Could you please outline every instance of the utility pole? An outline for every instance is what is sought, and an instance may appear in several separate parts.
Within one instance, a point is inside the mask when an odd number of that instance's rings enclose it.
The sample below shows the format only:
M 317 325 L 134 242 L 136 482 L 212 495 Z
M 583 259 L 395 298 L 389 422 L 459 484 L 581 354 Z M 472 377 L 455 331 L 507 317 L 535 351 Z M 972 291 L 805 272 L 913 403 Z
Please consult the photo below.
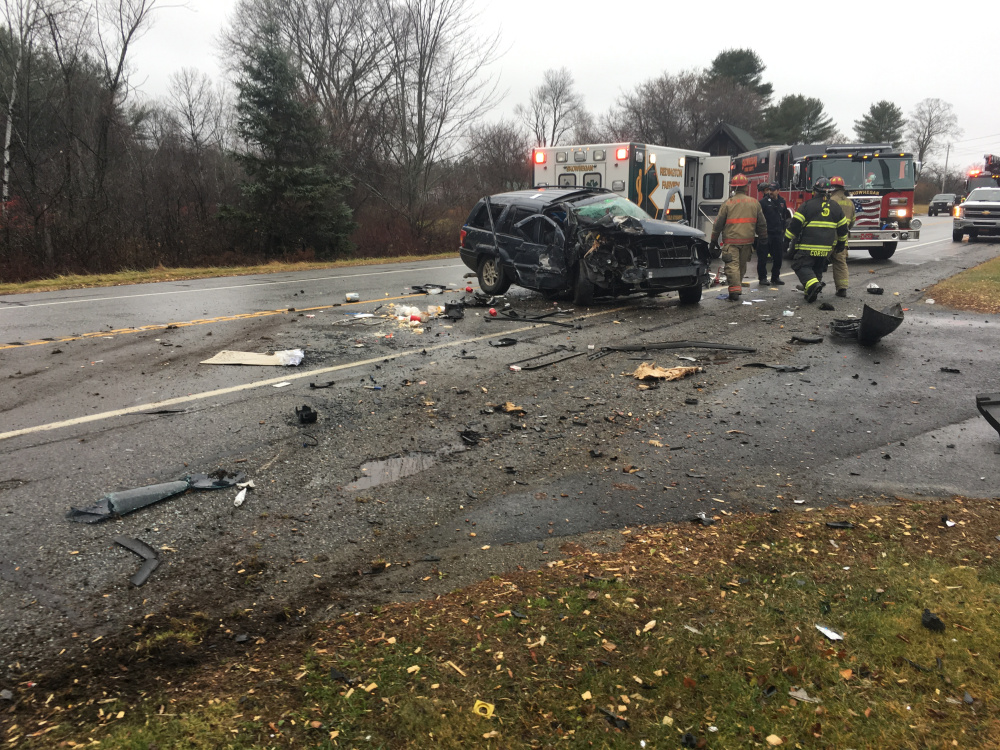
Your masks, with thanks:
M 941 185 L 940 192 L 944 193 L 945 187 L 945 181 L 947 177 L 947 171 L 950 152 L 950 143 L 948 143 L 946 151 L 946 158 L 943 173 L 942 171 Z

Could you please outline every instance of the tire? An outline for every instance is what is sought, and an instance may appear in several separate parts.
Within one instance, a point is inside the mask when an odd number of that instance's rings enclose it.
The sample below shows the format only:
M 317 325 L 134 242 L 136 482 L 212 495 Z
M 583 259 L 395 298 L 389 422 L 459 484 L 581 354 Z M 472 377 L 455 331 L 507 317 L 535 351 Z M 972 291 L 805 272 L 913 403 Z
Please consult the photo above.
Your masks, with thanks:
M 968 233 L 970 243 L 975 242 L 978 238 L 978 232 L 974 230 L 973 230 Z
M 580 261 L 577 266 L 576 280 L 573 289 L 573 304 L 579 306 L 588 306 L 592 304 L 593 300 L 595 287 L 593 282 L 588 278 L 585 272 L 582 261 Z
M 495 257 L 484 256 L 480 259 L 477 271 L 477 276 L 480 288 L 486 295 L 502 295 L 508 290 L 512 283 L 504 270 Z
M 959 243 L 963 241 L 963 237 L 964 235 L 962 231 L 958 230 L 953 230 L 952 236 L 953 242 L 959 242 Z
M 700 284 L 696 286 L 678 289 L 679 301 L 681 305 L 689 305 L 698 304 L 702 297 L 703 288 Z
M 932 210 L 928 210 L 928 216 L 932 217 L 935 216 L 936 216 L 936 212 Z
M 890 243 L 886 243 L 882 246 L 877 248 L 870 248 L 868 251 L 871 257 L 876 260 L 887 260 L 893 255 L 897 247 L 897 242 L 892 242 Z

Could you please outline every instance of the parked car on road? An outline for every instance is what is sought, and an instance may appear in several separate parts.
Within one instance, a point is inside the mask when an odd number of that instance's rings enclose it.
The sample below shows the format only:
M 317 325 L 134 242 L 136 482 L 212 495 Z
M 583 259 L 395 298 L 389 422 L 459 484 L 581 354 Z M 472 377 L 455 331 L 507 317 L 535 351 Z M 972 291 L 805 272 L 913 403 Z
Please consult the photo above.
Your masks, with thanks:
M 928 216 L 935 216 L 939 213 L 943 213 L 950 215 L 953 209 L 958 202 L 956 194 L 942 193 L 934 196 L 929 203 L 928 208 Z
M 502 193 L 481 199 L 470 214 L 460 233 L 460 256 L 466 265 L 477 272 L 480 286 L 486 294 L 502 294 L 513 284 L 552 295 L 571 294 L 575 304 L 588 305 L 595 296 L 613 296 L 643 292 L 651 294 L 677 290 L 682 304 L 698 303 L 708 279 L 708 245 L 703 232 L 681 223 L 653 219 L 635 204 L 605 188 L 546 188 Z
M 971 241 L 982 235 L 1000 235 L 1000 187 L 995 188 L 977 188 L 971 191 L 967 199 L 955 211 L 953 222 L 953 241 L 960 242 L 966 234 Z

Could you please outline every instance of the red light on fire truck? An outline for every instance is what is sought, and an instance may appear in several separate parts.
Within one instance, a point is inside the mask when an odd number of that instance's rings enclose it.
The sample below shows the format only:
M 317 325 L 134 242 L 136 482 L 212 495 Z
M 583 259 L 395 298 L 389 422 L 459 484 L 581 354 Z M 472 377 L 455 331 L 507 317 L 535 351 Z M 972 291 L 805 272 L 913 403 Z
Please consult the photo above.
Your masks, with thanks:
M 982 172 L 981 170 L 973 169 L 968 171 L 968 176 L 971 177 L 975 177 L 979 176 Z
M 544 164 L 546 161 L 546 154 L 542 151 L 535 150 L 534 155 L 534 164 Z
M 616 159 L 620 161 L 627 160 L 628 156 L 628 147 L 621 147 L 616 149 Z

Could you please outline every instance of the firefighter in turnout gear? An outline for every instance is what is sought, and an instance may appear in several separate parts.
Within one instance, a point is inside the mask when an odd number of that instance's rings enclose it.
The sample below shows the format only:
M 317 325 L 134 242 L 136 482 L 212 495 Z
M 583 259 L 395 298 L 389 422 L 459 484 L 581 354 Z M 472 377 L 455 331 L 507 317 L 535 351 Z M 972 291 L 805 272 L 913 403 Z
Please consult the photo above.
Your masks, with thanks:
M 779 276 L 782 262 L 783 242 L 787 212 L 787 205 L 778 191 L 778 185 L 775 181 L 771 183 L 762 183 L 759 188 L 763 195 L 760 201 L 767 225 L 767 241 L 763 244 L 759 243 L 757 250 L 757 267 L 760 286 L 768 285 L 767 263 L 769 256 L 772 264 L 770 284 L 775 285 L 785 285 Z
M 791 266 L 801 282 L 806 301 L 810 303 L 815 301 L 825 284 L 821 280 L 829 262 L 831 253 L 842 251 L 846 245 L 848 234 L 848 222 L 840 205 L 831 199 L 832 187 L 828 178 L 818 178 L 813 185 L 813 197 L 801 206 L 794 214 L 785 233 L 786 257 L 791 258 Z
M 755 236 L 762 244 L 767 241 L 767 224 L 759 202 L 747 194 L 748 181 L 745 175 L 738 174 L 732 178 L 730 185 L 735 193 L 721 207 L 712 229 L 711 246 L 717 247 L 721 236 L 722 258 L 725 264 L 725 272 L 728 282 L 729 299 L 736 302 L 740 299 L 742 288 L 742 279 L 753 250 Z
M 848 247 L 845 242 L 844 249 L 832 255 L 831 259 L 832 269 L 836 290 L 836 296 L 846 298 L 849 278 L 847 262 L 848 256 Z M 853 202 L 847 194 L 845 182 L 842 177 L 835 176 L 830 179 L 833 190 L 831 199 L 840 205 L 848 222 L 848 230 L 854 227 L 855 216 L 855 210 Z

